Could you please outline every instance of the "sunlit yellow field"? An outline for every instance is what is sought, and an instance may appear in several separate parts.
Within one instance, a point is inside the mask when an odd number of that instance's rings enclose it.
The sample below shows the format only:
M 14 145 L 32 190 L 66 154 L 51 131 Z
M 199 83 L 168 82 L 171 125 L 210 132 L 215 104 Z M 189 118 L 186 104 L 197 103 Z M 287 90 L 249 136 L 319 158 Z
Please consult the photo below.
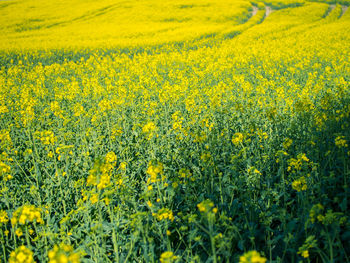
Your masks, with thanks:
M 0 4 L 1 42 L 0 48 L 40 48 L 62 48 L 97 47 L 102 48 L 120 46 L 133 46 L 137 45 L 166 43 L 174 41 L 180 41 L 208 36 L 219 32 L 226 28 L 245 22 L 249 17 L 252 6 L 248 1 L 234 0 L 224 1 L 204 0 L 186 1 L 188 0 L 164 1 L 152 0 L 126 1 L 122 0 L 80 1 L 13 1 L 8 0 Z
M 349 1 L 270 0 L 265 2 L 239 0 L 147 0 L 129 1 L 115 0 L 85 1 L 1 0 L 0 9 L 0 262 L 49 262 L 53 263 L 80 262 L 328 262 L 348 262 L 350 257 L 349 183 L 350 179 L 350 18 Z

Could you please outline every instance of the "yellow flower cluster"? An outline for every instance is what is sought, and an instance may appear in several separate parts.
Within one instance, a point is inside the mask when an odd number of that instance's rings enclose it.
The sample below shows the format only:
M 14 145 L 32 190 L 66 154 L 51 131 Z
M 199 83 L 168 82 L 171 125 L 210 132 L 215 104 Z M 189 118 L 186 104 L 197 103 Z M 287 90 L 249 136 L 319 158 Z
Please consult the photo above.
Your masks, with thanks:
M 111 177 L 111 173 L 115 165 L 117 158 L 116 154 L 113 152 L 108 152 L 105 157 L 104 160 L 97 160 L 94 165 L 92 169 L 90 170 L 89 175 L 87 179 L 87 184 L 89 185 L 93 185 L 97 187 L 97 189 L 101 190 L 109 186 L 110 184 Z
M 58 247 L 56 244 L 52 250 L 48 252 L 49 262 L 50 263 L 79 263 L 80 261 L 80 257 L 79 253 L 74 253 L 73 247 L 62 243 Z
M 302 250 L 304 251 L 300 251 L 302 252 L 300 253 L 302 257 L 307 258 L 309 257 L 309 250 Z
M 50 109 L 55 116 L 63 119 L 64 118 L 63 116 L 63 112 L 59 104 L 59 102 L 55 101 L 54 101 L 50 103 Z
M 283 143 L 283 148 L 286 149 L 287 149 L 292 145 L 293 141 L 292 139 L 288 138 L 286 138 Z
M 302 154 L 298 154 L 297 159 L 293 158 L 289 159 L 288 162 L 289 165 L 287 169 L 289 171 L 294 171 L 292 170 L 298 171 L 302 169 L 304 164 L 308 163 L 309 161 L 309 160 L 304 153 L 300 153 Z
M 1 161 L 0 162 L 0 177 L 3 177 L 5 181 L 11 179 L 12 179 L 11 171 L 11 167 L 5 163 Z
M 312 223 L 316 222 L 317 219 L 321 223 L 324 217 L 322 214 L 324 209 L 324 207 L 320 204 L 315 204 L 317 205 L 313 205 L 309 213 L 309 216 Z
M 248 167 L 248 174 L 252 174 L 261 175 L 261 173 L 258 169 L 254 167 L 250 167 L 249 169 Z
M 162 163 L 157 161 L 152 161 L 148 163 L 147 173 L 150 177 L 147 180 L 147 184 L 159 182 L 160 180 L 164 180 L 165 178 L 163 175 L 163 173 L 164 167 Z M 161 175 L 161 178 L 158 178 L 158 175 Z
M 57 147 L 55 151 L 58 156 L 57 158 L 59 161 L 62 160 L 63 156 L 71 156 L 73 155 L 73 151 L 74 145 L 64 145 L 60 144 L 59 147 Z M 48 157 L 53 156 L 53 153 L 50 151 L 48 155 Z
M 4 105 L 0 105 L 0 114 L 7 113 L 9 111 L 7 107 Z
M 172 114 L 173 126 L 173 130 L 177 131 L 181 131 L 182 130 L 182 126 L 184 118 L 181 116 L 181 112 L 180 111 L 176 111 L 176 112 Z
M 306 178 L 303 176 L 302 176 L 296 180 L 295 179 L 292 183 L 292 188 L 297 191 L 299 192 L 307 190 L 307 185 Z
M 179 258 L 171 251 L 165 251 L 167 252 L 163 252 L 160 257 L 160 262 L 163 263 L 171 263 L 177 260 Z
M 321 204 L 317 204 L 312 206 L 309 213 L 310 221 L 313 223 L 317 222 L 321 223 L 325 225 L 330 225 L 334 223 L 338 224 L 339 226 L 344 225 L 347 220 L 348 217 L 341 212 L 333 212 L 333 210 L 332 209 L 328 209 L 326 213 L 324 213 L 324 208 Z
M 15 226 L 16 224 L 24 225 L 30 222 L 43 224 L 44 223 L 41 216 L 41 208 L 37 208 L 33 205 L 24 205 L 24 206 L 17 208 L 13 214 L 11 220 L 11 224 Z
M 316 241 L 315 236 L 312 235 L 307 237 L 304 243 L 300 248 L 299 246 L 298 254 L 299 254 L 304 258 L 308 258 L 310 256 L 309 253 L 310 249 L 315 248 L 317 245 L 317 239 Z
M 34 263 L 33 252 L 24 246 L 19 246 L 15 251 L 11 252 L 9 260 L 9 263 Z
M 2 223 L 3 224 L 6 224 L 9 220 L 7 212 L 4 210 L 0 210 L 0 227 Z
M 202 203 L 197 204 L 197 207 L 200 212 L 205 214 L 208 213 L 212 212 L 212 213 L 216 214 L 218 210 L 215 206 L 214 208 L 214 204 L 211 200 L 207 199 L 201 202 Z
M 142 132 L 146 135 L 148 140 L 149 140 L 154 136 L 157 129 L 157 126 L 153 123 L 155 122 L 149 122 L 142 127 Z
M 192 174 L 190 170 L 185 168 L 181 168 L 179 172 L 179 175 L 180 179 L 183 179 L 179 182 L 181 183 L 185 182 L 182 180 L 187 179 L 188 179 L 192 181 L 195 181 L 195 179 Z
M 13 160 L 4 150 L 0 155 L 0 179 L 1 177 L 6 181 L 12 179 L 13 177 L 11 173 L 11 166 L 9 165 L 8 164 L 14 161 Z M 1 135 L 0 137 L 0 146 L 2 142 L 3 144 L 4 142 L 5 141 L 1 141 Z M 6 145 L 6 142 L 5 143 Z
M 232 143 L 237 146 L 244 141 L 243 140 L 244 137 L 242 133 L 235 133 L 232 139 Z
M 157 128 L 157 126 L 153 123 L 155 122 L 149 122 L 143 126 L 142 131 L 144 133 L 150 133 L 156 130 Z
M 348 147 L 347 140 L 346 142 L 345 136 L 339 136 L 335 138 L 335 145 L 339 148 L 344 148 Z
M 161 221 L 165 219 L 170 219 L 168 220 L 172 221 L 174 220 L 174 216 L 172 211 L 170 209 L 166 208 L 163 208 L 161 209 L 156 213 L 151 214 L 158 219 L 157 220 Z
M 2 147 L 4 149 L 12 147 L 13 144 L 12 141 L 9 130 L 5 129 L 1 129 L 3 130 L 0 130 L 0 147 Z
M 44 145 L 53 145 L 55 143 L 56 139 L 53 132 L 48 130 L 47 131 L 43 131 L 39 132 L 40 131 L 35 132 L 35 134 L 34 134 L 38 140 L 39 139 L 42 143 Z
M 258 251 L 253 250 L 245 253 L 241 256 L 240 255 L 239 263 L 264 263 L 268 260 L 266 258 L 261 256 Z
M 117 159 L 117 157 L 115 153 L 113 152 L 108 152 L 106 155 L 105 159 L 107 163 L 114 163 Z

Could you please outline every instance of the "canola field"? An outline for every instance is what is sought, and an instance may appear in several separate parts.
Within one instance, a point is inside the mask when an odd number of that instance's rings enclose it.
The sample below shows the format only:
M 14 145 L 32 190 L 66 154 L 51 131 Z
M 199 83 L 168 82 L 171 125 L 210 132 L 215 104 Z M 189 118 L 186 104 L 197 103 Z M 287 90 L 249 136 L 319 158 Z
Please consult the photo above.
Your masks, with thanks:
M 86 0 L 1 0 L 0 9 L 0 262 L 18 263 L 45 262 L 55 263 L 100 262 L 239 262 L 350 262 L 350 257 L 350 146 L 350 12 L 347 8 L 350 1 L 259 0 L 102 0 L 98 1 Z

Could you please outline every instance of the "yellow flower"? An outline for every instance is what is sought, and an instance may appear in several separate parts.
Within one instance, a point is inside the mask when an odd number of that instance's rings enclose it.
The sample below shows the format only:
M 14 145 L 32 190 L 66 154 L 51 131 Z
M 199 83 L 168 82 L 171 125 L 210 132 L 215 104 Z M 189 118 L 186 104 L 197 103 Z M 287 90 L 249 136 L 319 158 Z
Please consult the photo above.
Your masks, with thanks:
M 16 225 L 18 223 L 22 225 L 32 222 L 43 224 L 43 221 L 41 217 L 41 208 L 36 208 L 35 206 L 31 205 L 24 205 L 24 206 L 17 208 L 15 212 L 13 214 L 11 221 L 12 225 Z
M 298 191 L 298 192 L 307 190 L 307 186 L 305 177 L 303 176 L 298 179 L 292 182 L 292 188 L 297 191 Z
M 261 172 L 257 169 L 255 167 L 251 167 L 248 169 L 248 173 L 251 174 L 251 173 L 254 174 L 261 175 Z
M 309 213 L 310 219 L 313 224 L 316 220 L 316 219 L 320 222 L 322 222 L 324 218 L 324 216 L 322 215 L 324 208 L 321 204 L 315 204 L 317 205 L 313 205 Z
M 180 169 L 179 173 L 179 177 L 182 178 L 189 178 L 193 175 L 192 174 L 189 169 L 183 168 L 181 169 Z
M 89 175 L 87 179 L 87 185 L 92 185 L 97 187 L 97 189 L 101 190 L 109 186 L 110 184 L 111 175 L 110 175 L 114 167 L 109 161 L 116 159 L 116 157 L 114 158 L 115 154 L 113 152 L 108 158 L 108 160 L 104 161 L 99 160 L 95 161 L 93 168 L 89 171 Z
M 125 170 L 127 166 L 127 162 L 121 162 L 119 166 L 120 169 Z
M 254 251 L 250 251 L 242 255 L 239 260 L 239 263 L 264 263 L 268 260 L 264 257 L 260 256 L 260 255 L 257 251 L 253 250 Z
M 148 122 L 147 124 L 143 126 L 142 131 L 145 133 L 149 133 L 155 130 L 156 128 L 156 124 L 155 126 L 154 122 Z
M 9 263 L 31 263 L 35 262 L 33 256 L 33 252 L 24 246 L 19 246 L 15 251 L 11 252 L 9 260 Z
M 170 251 L 165 251 L 167 252 L 163 252 L 160 257 L 160 262 L 163 263 L 171 263 L 175 261 L 175 260 L 179 258 L 178 257 L 174 255 L 174 253 Z
M 283 143 L 283 148 L 287 149 L 292 145 L 293 141 L 292 139 L 288 138 L 286 138 Z
M 213 212 L 214 214 L 217 213 L 218 210 L 215 206 L 214 208 L 214 204 L 211 200 L 207 199 L 198 204 L 197 205 L 198 210 L 202 213 L 206 213 Z
M 209 152 L 205 152 L 201 154 L 201 160 L 205 161 L 203 162 L 208 162 L 210 159 L 211 158 L 211 154 Z
M 142 131 L 144 134 L 148 135 L 148 140 L 150 140 L 153 136 L 156 130 L 157 130 L 157 126 L 153 123 L 155 122 L 148 122 L 147 124 L 143 126 Z
M 348 147 L 347 141 L 345 140 L 345 136 L 339 136 L 335 138 L 335 145 L 339 148 L 343 148 L 344 146 L 344 148 Z
M 109 205 L 111 200 L 109 199 L 111 198 L 106 197 L 104 198 L 103 199 L 104 203 L 108 206 Z
M 100 179 L 99 183 L 97 185 L 97 189 L 101 190 L 102 189 L 106 188 L 110 183 L 110 176 L 106 174 L 105 174 L 101 176 Z
M 15 234 L 19 237 L 21 237 L 23 234 L 23 232 L 21 228 L 17 228 L 19 229 L 16 229 Z
M 84 113 L 84 107 L 80 104 L 78 103 L 74 105 L 74 110 L 73 108 L 74 112 L 74 116 L 78 117 Z
M 98 194 L 92 194 L 90 198 L 91 203 L 94 204 L 98 202 Z
M 1 161 L 0 162 L 0 178 L 3 177 L 5 181 L 10 180 L 8 179 L 12 179 L 11 171 L 11 167 L 5 163 Z
M 5 113 L 7 113 L 9 111 L 7 107 L 5 105 L 1 105 L 0 108 L 0 114 Z
M 301 257 L 308 258 L 309 256 L 309 251 L 308 250 L 304 250 L 305 251 L 302 251 L 301 255 L 303 256 Z
M 156 217 L 158 221 L 161 221 L 165 219 L 168 219 L 172 221 L 174 220 L 173 212 L 169 209 L 167 208 L 163 208 L 161 209 L 156 213 L 152 213 L 154 214 L 152 215 Z
M 74 253 L 73 248 L 72 246 L 61 243 L 58 247 L 56 244 L 52 250 L 48 252 L 49 263 L 79 263 L 80 261 L 80 257 L 79 253 Z
M 148 179 L 148 183 L 154 183 L 159 181 L 161 179 L 157 176 L 163 174 L 163 165 L 161 162 L 155 161 L 151 161 L 148 166 L 147 170 L 147 174 L 151 176 Z
M 36 138 L 40 140 L 43 144 L 44 145 L 53 145 L 56 140 L 56 137 L 55 137 L 53 132 L 51 131 L 43 131 L 41 132 L 35 132 L 35 134 Z
M 232 143 L 237 146 L 238 145 L 242 142 L 244 137 L 242 133 L 235 133 L 233 138 L 232 139 Z
M 9 220 L 7 212 L 4 210 L 0 210 L 0 227 L 2 223 L 3 224 L 6 224 Z
M 116 161 L 117 159 L 117 158 L 116 154 L 112 151 L 110 152 L 108 152 L 106 156 L 106 158 L 105 158 L 107 163 L 112 163 Z

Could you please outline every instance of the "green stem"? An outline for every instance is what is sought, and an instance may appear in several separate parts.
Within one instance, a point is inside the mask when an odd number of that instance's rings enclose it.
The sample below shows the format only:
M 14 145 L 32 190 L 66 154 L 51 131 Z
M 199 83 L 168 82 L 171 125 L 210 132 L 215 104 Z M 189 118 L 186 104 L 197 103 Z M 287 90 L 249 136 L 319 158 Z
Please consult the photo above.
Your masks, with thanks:
M 217 259 L 215 245 L 215 241 L 213 237 L 211 236 L 210 235 L 211 245 L 213 256 L 213 262 L 216 263 L 217 263 Z
M 332 263 L 334 262 L 333 257 L 333 246 L 332 242 L 333 243 L 329 234 L 328 230 L 326 230 L 328 242 L 329 243 L 330 257 L 330 262 Z
M 113 228 L 112 229 L 112 239 L 114 251 L 116 258 L 116 262 L 119 262 L 119 249 L 117 240 L 116 233 L 114 226 L 115 226 L 114 216 L 113 212 L 112 212 L 110 207 L 108 205 L 108 210 L 110 217 Z
M 3 257 L 6 263 L 6 253 L 5 242 L 4 242 L 5 240 L 2 228 L 0 228 L 1 232 L 1 239 L 2 243 L 1 241 L 3 252 Z
M 272 247 L 271 242 L 272 244 L 271 239 L 271 233 L 269 230 L 268 237 L 269 241 L 268 239 L 269 249 L 269 259 L 271 263 L 272 261 Z
M 128 262 L 128 258 L 129 258 L 132 252 L 133 247 L 134 243 L 133 245 L 133 240 L 131 240 L 131 243 L 129 251 L 127 257 L 126 257 L 124 262 Z
M 53 145 L 51 145 L 51 149 L 54 155 L 54 164 L 56 172 L 57 178 L 58 176 L 59 188 L 60 194 L 62 199 L 62 203 L 64 212 L 64 216 L 66 216 L 67 215 L 66 210 L 66 204 L 62 188 L 61 175 L 59 172 L 57 163 L 56 159 L 56 155 Z
M 25 226 L 25 236 L 27 244 L 28 247 L 31 248 L 31 243 L 30 242 L 28 230 L 28 226 Z
M 211 247 L 213 255 L 213 262 L 216 263 L 217 263 L 217 258 L 215 244 L 215 240 L 213 236 L 213 223 L 210 218 L 209 221 L 209 235 L 210 237 Z
M 37 189 L 40 189 L 39 184 L 38 176 L 40 175 L 39 170 L 36 164 L 40 162 L 37 162 L 36 157 L 39 159 L 40 159 L 37 148 L 35 144 L 34 139 L 32 139 L 31 133 L 29 129 L 28 128 L 28 133 L 27 135 L 33 146 L 34 151 L 33 156 L 33 160 L 32 158 L 33 165 L 35 169 L 35 176 L 36 185 Z M 36 197 L 38 197 L 39 205 L 41 208 L 42 203 L 41 199 L 40 194 Z

